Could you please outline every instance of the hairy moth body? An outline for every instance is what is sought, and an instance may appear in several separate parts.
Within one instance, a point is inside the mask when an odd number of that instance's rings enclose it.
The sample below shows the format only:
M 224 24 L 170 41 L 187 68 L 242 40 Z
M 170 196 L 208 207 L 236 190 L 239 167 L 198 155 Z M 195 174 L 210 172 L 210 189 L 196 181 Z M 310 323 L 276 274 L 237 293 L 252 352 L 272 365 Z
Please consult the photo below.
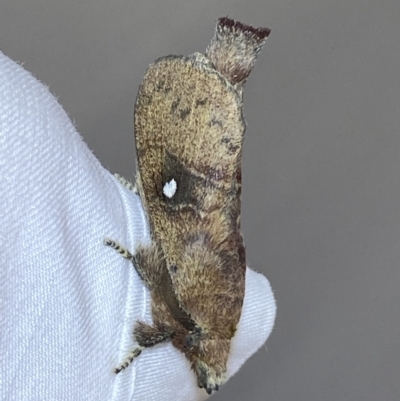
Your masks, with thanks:
M 145 348 L 168 340 L 186 355 L 197 377 L 198 384 L 210 394 L 224 382 L 231 341 L 240 318 L 245 288 L 245 250 L 240 228 L 241 159 L 245 127 L 242 106 L 242 93 L 243 85 L 254 65 L 257 55 L 270 32 L 267 28 L 254 28 L 226 18 L 218 20 L 215 34 L 204 55 L 196 53 L 188 57 L 170 56 L 159 59 L 148 68 L 140 88 L 135 107 L 134 119 L 137 156 L 137 177 L 135 189 L 139 194 L 150 225 L 152 245 L 138 248 L 133 255 L 111 240 L 106 240 L 106 245 L 113 247 L 133 263 L 139 275 L 151 291 L 153 325 L 138 321 L 133 334 L 139 346 L 116 371 L 124 369 Z M 121 182 L 128 187 L 127 182 L 121 178 Z

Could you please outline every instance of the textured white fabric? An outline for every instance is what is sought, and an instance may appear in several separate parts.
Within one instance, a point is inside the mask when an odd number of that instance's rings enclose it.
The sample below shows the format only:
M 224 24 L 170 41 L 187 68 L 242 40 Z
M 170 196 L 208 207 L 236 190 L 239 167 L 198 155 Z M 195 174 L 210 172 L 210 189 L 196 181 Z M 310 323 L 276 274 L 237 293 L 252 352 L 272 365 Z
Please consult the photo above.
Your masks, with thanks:
M 22 68 L 0 53 L 0 192 L 1 196 L 0 219 L 0 317 L 1 321 L 0 348 L 0 400 L 152 400 L 175 401 L 202 400 L 207 396 L 204 390 L 200 390 L 184 356 L 169 344 L 163 344 L 145 351 L 126 371 L 116 375 L 111 371 L 124 357 L 133 344 L 132 329 L 136 319 L 150 320 L 149 295 L 131 264 L 111 249 L 103 246 L 103 239 L 108 236 L 134 250 L 139 241 L 148 239 L 147 225 L 138 197 L 121 186 L 100 164 L 82 141 L 65 113 L 47 89 Z M 244 308 L 237 334 L 234 339 L 227 374 L 233 375 L 243 362 L 263 344 L 271 331 L 275 315 L 275 303 L 269 283 L 263 276 L 248 269 Z

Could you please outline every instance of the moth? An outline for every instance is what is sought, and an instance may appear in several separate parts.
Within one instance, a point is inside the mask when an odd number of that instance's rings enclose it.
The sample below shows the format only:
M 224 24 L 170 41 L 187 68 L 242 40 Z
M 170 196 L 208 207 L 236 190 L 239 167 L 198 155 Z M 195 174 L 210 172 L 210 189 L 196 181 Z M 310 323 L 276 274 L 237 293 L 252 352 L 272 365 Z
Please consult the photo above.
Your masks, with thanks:
M 137 174 L 135 187 L 120 177 L 122 183 L 139 194 L 148 219 L 151 232 L 151 244 L 141 246 L 132 253 L 111 239 L 105 239 L 105 245 L 112 247 L 132 262 L 137 272 L 150 291 L 152 300 L 152 325 L 138 320 L 133 333 L 137 346 L 114 372 L 118 373 L 125 369 L 145 348 L 169 341 L 187 357 L 197 378 L 198 385 L 210 394 L 224 383 L 231 341 L 240 318 L 245 290 L 245 248 L 240 228 L 241 186 L 241 159 L 245 128 L 242 105 L 243 86 L 255 63 L 257 56 L 270 32 L 269 28 L 256 28 L 225 17 L 218 20 L 215 33 L 204 55 L 197 52 L 187 57 L 169 56 L 158 59 L 147 69 L 135 103 L 134 122 L 137 157 Z

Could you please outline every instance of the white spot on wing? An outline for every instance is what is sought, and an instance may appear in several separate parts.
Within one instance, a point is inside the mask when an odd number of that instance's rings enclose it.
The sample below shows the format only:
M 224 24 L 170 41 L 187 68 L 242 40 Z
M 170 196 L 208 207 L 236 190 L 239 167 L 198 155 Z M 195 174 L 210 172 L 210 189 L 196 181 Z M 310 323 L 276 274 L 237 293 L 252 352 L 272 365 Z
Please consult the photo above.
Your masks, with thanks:
M 173 178 L 172 180 L 166 183 L 165 184 L 163 188 L 163 192 L 166 197 L 171 198 L 175 195 L 177 188 L 177 184 L 175 180 Z

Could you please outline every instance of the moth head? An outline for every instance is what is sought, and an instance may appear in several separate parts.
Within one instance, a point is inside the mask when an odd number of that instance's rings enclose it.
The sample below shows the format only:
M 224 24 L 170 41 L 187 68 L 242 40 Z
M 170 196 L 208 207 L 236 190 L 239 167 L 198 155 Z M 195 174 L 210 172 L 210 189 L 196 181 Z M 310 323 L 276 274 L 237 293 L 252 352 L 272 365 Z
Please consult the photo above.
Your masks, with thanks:
M 214 337 L 206 334 L 199 329 L 192 332 L 185 337 L 185 353 L 187 357 L 191 362 L 192 368 L 196 374 L 197 378 L 197 383 L 200 388 L 204 388 L 208 394 L 218 390 L 225 380 L 226 368 L 226 364 L 228 359 L 230 347 L 230 340 Z
M 207 335 L 200 327 L 196 326 L 193 330 L 188 332 L 184 339 L 184 345 L 185 349 L 189 352 L 196 352 L 201 346 L 201 342 L 207 339 Z

